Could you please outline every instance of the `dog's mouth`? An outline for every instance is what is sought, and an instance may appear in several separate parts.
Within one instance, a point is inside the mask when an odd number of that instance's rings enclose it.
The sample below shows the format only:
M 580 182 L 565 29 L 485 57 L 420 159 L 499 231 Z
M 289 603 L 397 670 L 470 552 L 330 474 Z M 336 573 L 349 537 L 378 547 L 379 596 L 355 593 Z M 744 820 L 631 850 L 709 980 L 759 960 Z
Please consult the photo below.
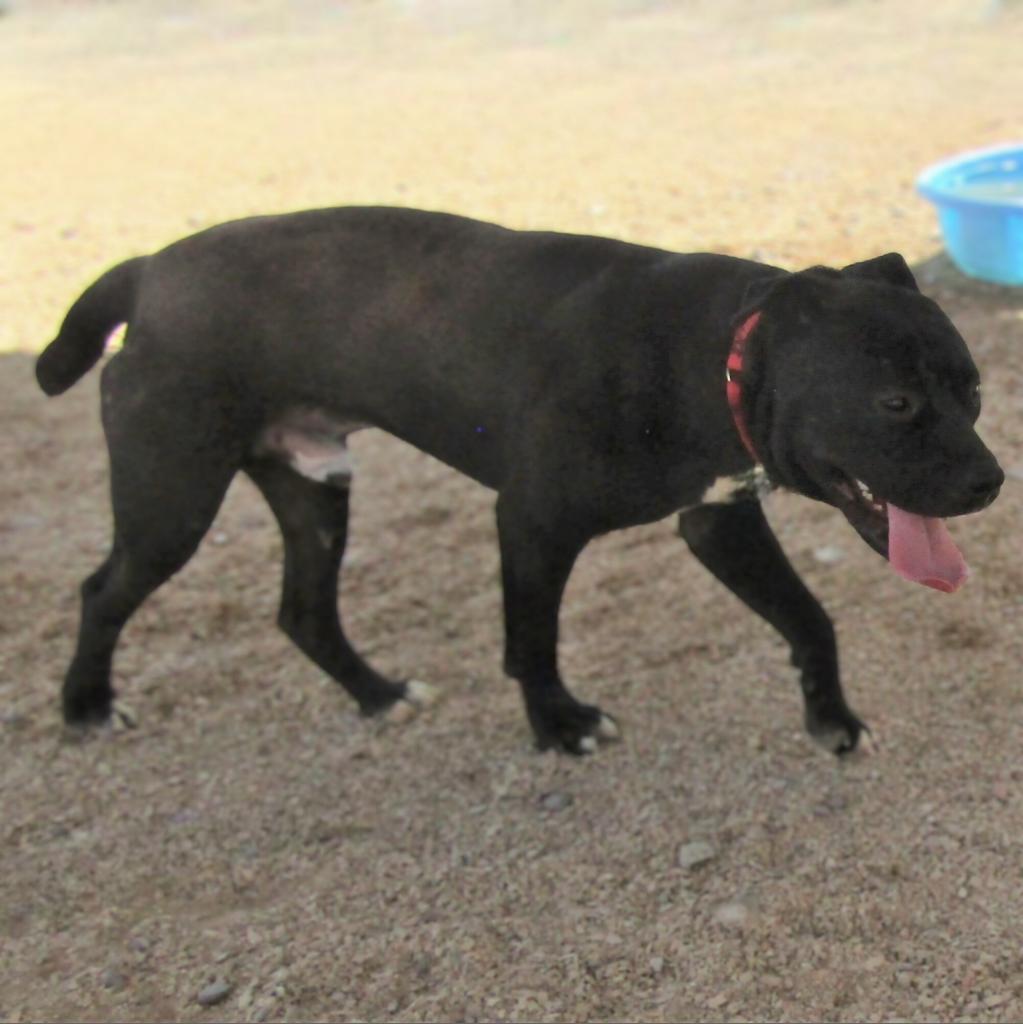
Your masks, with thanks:
M 834 503 L 866 542 L 888 560 L 897 573 L 907 579 L 947 593 L 957 590 L 970 574 L 962 555 L 952 540 L 943 519 L 909 512 L 881 498 L 862 480 L 839 473 L 829 488 Z

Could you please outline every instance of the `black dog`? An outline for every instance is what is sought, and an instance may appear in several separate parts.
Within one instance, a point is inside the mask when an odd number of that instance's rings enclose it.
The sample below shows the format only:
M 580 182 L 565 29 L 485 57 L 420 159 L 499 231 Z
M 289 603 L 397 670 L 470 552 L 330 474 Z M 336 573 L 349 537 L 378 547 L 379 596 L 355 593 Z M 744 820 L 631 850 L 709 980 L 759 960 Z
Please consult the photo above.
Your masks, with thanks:
M 572 697 L 560 678 L 556 657 L 559 603 L 576 556 L 598 534 L 680 513 L 679 531 L 703 565 L 784 635 L 801 674 L 808 730 L 836 753 L 855 748 L 863 726 L 842 697 L 832 622 L 786 561 L 756 500 L 763 484 L 782 486 L 838 507 L 866 541 L 909 577 L 949 591 L 967 572 L 940 519 L 982 509 L 996 497 L 1004 475 L 973 429 L 980 408 L 978 374 L 961 337 L 895 253 L 837 270 L 818 268 L 796 273 L 721 255 L 682 255 L 601 238 L 511 230 L 443 214 L 380 208 L 346 208 L 249 219 L 217 227 L 111 269 L 80 296 L 36 367 L 47 394 L 65 391 L 101 357 L 108 332 L 127 320 L 126 344 L 102 370 L 102 416 L 110 452 L 114 531 L 111 555 L 85 583 L 78 645 L 63 687 L 63 711 L 68 723 L 103 721 L 112 713 L 111 660 L 120 629 L 148 595 L 187 562 L 210 525 L 234 474 L 246 471 L 268 500 L 284 534 L 285 566 L 279 624 L 304 652 L 342 685 L 368 714 L 415 705 L 427 692 L 419 684 L 385 680 L 359 657 L 341 632 L 336 597 L 348 517 L 347 434 L 368 425 L 385 429 L 496 491 L 506 629 L 505 670 L 520 683 L 537 742 L 580 754 L 617 733 L 613 720 Z

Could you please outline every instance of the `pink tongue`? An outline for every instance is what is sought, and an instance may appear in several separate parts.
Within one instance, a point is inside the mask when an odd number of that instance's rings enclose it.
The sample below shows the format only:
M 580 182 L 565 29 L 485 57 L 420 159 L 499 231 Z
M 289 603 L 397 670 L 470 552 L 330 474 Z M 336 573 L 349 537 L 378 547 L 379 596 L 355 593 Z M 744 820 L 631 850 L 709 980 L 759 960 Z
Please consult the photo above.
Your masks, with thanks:
M 908 580 L 921 583 L 947 593 L 954 592 L 967 578 L 969 570 L 962 555 L 956 547 L 942 519 L 918 516 L 888 503 L 889 547 L 889 560 L 895 571 Z

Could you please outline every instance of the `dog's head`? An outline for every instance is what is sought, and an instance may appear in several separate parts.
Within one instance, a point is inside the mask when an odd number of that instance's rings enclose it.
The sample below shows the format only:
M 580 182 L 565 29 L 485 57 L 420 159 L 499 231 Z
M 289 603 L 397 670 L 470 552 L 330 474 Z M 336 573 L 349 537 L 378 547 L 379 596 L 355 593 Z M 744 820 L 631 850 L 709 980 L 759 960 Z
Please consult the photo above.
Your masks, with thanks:
M 868 544 L 890 560 L 900 574 L 943 590 L 954 590 L 965 577 L 966 567 L 940 520 L 983 509 L 995 499 L 1004 478 L 1001 469 L 974 429 L 981 405 L 979 376 L 964 340 L 937 305 L 921 294 L 902 256 L 891 254 L 836 270 L 817 268 L 756 283 L 749 291 L 740 323 L 757 311 L 751 417 L 756 447 L 770 475 L 780 484 L 838 507 Z

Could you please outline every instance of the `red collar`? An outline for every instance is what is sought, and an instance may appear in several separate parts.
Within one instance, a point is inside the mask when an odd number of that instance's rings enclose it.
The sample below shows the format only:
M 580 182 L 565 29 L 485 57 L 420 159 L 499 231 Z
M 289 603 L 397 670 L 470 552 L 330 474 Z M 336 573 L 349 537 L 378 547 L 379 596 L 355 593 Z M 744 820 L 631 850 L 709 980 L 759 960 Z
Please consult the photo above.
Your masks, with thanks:
M 736 331 L 726 365 L 726 394 L 736 428 L 745 447 L 756 464 L 760 462 L 753 444 L 742 405 L 741 379 L 746 343 L 761 318 L 761 312 L 757 311 L 748 316 Z

